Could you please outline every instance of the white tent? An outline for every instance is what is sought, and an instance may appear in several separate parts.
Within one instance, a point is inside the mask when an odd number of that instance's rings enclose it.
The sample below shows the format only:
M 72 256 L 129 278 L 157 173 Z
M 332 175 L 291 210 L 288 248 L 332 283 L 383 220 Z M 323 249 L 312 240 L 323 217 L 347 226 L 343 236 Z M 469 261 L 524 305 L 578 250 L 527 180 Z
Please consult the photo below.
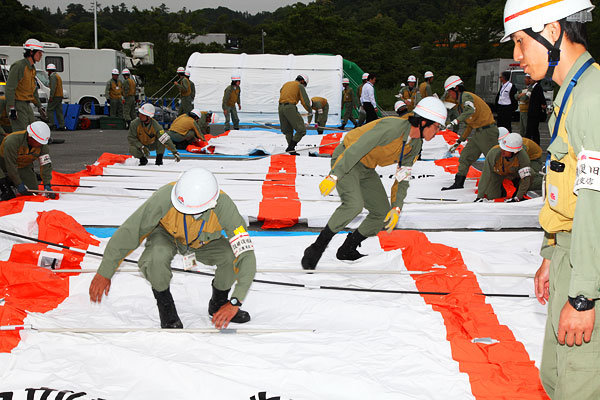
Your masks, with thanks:
M 264 54 L 258 55 L 211 53 L 193 53 L 188 60 L 187 65 L 191 80 L 196 84 L 196 94 L 193 105 L 203 110 L 218 112 L 223 121 L 222 100 L 224 91 L 230 83 L 232 74 L 241 74 L 241 111 L 237 112 L 242 123 L 250 123 L 254 121 L 278 123 L 278 103 L 280 87 L 286 82 L 294 79 L 300 74 L 306 74 L 309 78 L 307 92 L 310 98 L 317 96 L 326 98 L 329 103 L 329 111 L 328 124 L 335 125 L 341 123 L 341 99 L 343 71 L 343 60 L 342 56 L 312 55 L 301 56 Z M 300 105 L 299 112 L 305 112 Z

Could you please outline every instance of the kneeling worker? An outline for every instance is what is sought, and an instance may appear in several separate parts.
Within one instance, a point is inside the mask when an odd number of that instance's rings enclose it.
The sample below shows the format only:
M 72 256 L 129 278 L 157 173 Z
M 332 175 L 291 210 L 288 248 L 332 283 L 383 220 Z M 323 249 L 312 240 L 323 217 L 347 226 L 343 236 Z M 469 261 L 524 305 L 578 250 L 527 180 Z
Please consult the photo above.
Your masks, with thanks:
M 207 126 L 206 121 L 202 122 L 201 120 L 204 116 L 206 120 L 206 114 L 197 109 L 194 109 L 187 114 L 182 114 L 175 119 L 167 132 L 173 143 L 175 143 L 177 149 L 185 149 L 190 144 L 194 142 L 198 139 L 205 140 L 203 128 Z
M 27 126 L 26 130 L 16 131 L 5 137 L 0 146 L 0 200 L 8 200 L 16 197 L 12 187 L 16 188 L 17 192 L 22 195 L 30 195 L 29 189 L 38 190 L 38 181 L 33 166 L 34 159 L 38 159 L 40 166 L 40 172 L 46 192 L 51 192 L 52 166 L 49 151 L 48 142 L 50 138 L 50 129 L 47 124 L 41 121 L 37 121 Z M 46 197 L 54 199 L 56 195 L 52 193 L 46 193 Z
M 324 128 L 326 124 L 328 117 L 329 107 L 327 99 L 320 97 L 312 97 L 311 100 L 311 108 L 316 112 L 315 120 L 317 127 L 317 132 L 319 135 L 323 134 Z M 308 117 L 308 124 L 310 124 L 312 120 L 312 113 Z
M 423 138 L 428 141 L 434 137 L 446 120 L 447 114 L 446 108 L 440 100 L 434 97 L 429 97 L 419 102 L 413 113 L 400 117 L 388 117 L 376 120 L 347 133 L 342 143 L 337 146 L 332 156 L 332 167 L 330 173 L 319 185 L 320 193 L 326 197 L 336 187 L 342 203 L 335 211 L 314 243 L 305 250 L 301 263 L 303 268 L 307 270 L 315 269 L 318 262 L 335 233 L 345 228 L 365 208 L 369 211 L 368 215 L 358 228 L 348 236 L 336 253 L 337 259 L 354 261 L 364 256 L 356 250 L 362 241 L 368 237 L 376 235 L 384 226 L 390 232 L 397 224 L 409 184 L 410 171 L 420 152 Z M 398 164 L 396 179 L 391 191 L 392 207 L 375 167 Z
M 156 150 L 156 165 L 163 165 L 163 158 L 165 146 L 172 152 L 176 162 L 180 162 L 180 156 L 175 147 L 168 134 L 166 134 L 157 121 L 153 119 L 155 112 L 155 108 L 152 104 L 146 103 L 141 106 L 139 110 L 139 117 L 133 120 L 129 126 L 128 141 L 130 146 L 129 150 L 132 155 L 140 160 L 140 165 L 146 165 L 148 161 L 147 157 L 151 150 Z
M 213 174 L 203 168 L 193 168 L 182 174 L 178 181 L 164 185 L 127 219 L 108 242 L 102 261 L 89 289 L 91 302 L 100 302 L 103 295 L 108 295 L 112 277 L 124 257 L 139 246 L 146 237 L 146 245 L 138 263 L 141 272 L 150 283 L 156 299 L 162 328 L 178 329 L 183 327 L 170 292 L 171 262 L 176 254 L 182 254 L 185 268 L 194 266 L 197 260 L 206 265 L 216 265 L 215 277 L 212 283 L 212 296 L 208 305 L 208 313 L 213 316 L 212 321 L 218 329 L 226 328 L 229 322 L 244 323 L 250 320 L 250 314 L 240 309 L 241 303 L 245 298 L 256 273 L 256 260 L 253 245 L 247 232 L 245 222 L 231 198 L 219 189 L 218 183 Z M 237 283 L 230 299 L 229 292 L 236 281 Z M 222 235 L 223 230 L 228 238 Z
M 475 202 L 482 202 L 486 199 L 491 200 L 507 196 L 503 186 L 504 178 L 513 181 L 517 190 L 512 198 L 504 200 L 507 202 L 515 202 L 522 201 L 525 195 L 531 186 L 532 178 L 532 171 L 530 163 L 530 159 L 526 151 L 523 147 L 522 137 L 516 133 L 510 133 L 502 138 L 499 145 L 492 148 L 486 156 L 483 170 L 478 188 L 478 195 Z

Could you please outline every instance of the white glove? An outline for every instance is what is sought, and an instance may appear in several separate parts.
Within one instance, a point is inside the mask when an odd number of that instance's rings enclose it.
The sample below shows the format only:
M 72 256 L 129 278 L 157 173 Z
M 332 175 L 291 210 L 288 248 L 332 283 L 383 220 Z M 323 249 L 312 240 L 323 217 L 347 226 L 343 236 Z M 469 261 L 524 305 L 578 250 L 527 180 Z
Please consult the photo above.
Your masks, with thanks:
M 504 200 L 505 203 L 520 202 L 521 200 L 517 197 L 511 197 L 513 198 L 508 198 Z
M 403 167 L 398 167 L 395 174 L 395 178 L 398 182 L 402 182 L 404 180 L 409 179 L 411 175 L 412 167 L 402 166 Z
M 459 123 L 457 119 L 453 120 L 453 121 L 446 125 L 446 129 L 448 130 L 452 130 L 454 127 L 459 125 Z
M 448 152 L 451 153 L 452 153 L 457 150 L 458 146 L 459 147 L 461 143 L 462 142 L 458 141 L 456 143 L 449 148 Z
M 486 198 L 482 198 L 484 197 L 480 198 L 476 198 L 474 201 L 474 203 L 484 203 L 493 202 L 493 201 Z
M 180 162 L 181 160 L 180 154 L 178 152 L 174 152 L 173 155 L 174 157 L 176 162 Z

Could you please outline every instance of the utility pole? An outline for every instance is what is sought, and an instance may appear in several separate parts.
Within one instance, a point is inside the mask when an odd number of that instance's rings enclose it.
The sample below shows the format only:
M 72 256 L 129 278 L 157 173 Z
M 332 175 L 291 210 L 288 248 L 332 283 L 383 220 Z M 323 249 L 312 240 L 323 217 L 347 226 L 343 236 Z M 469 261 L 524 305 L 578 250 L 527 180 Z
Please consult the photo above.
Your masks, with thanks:
M 266 33 L 263 29 L 261 29 L 261 33 L 262 47 L 262 54 L 266 53 L 265 52 L 264 47 L 264 38 L 267 34 Z
M 94 22 L 94 48 L 97 49 L 98 49 L 98 44 L 97 25 L 97 0 L 94 0 L 93 2 Z

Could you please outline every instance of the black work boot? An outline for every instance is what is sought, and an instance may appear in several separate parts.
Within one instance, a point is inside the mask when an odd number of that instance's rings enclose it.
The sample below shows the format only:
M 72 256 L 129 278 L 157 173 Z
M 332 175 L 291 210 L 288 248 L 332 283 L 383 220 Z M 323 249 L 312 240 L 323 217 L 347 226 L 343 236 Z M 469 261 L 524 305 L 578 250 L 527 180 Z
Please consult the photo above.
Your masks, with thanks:
M 144 166 L 148 164 L 148 159 L 144 156 L 143 156 L 139 159 L 140 161 L 139 165 L 142 166 Z
M 451 186 L 442 188 L 441 190 L 443 191 L 448 190 L 459 189 L 464 188 L 464 183 L 466 179 L 466 176 L 460 175 L 456 174 L 458 175 L 455 175 L 455 181 Z
M 296 151 L 295 153 L 295 148 L 298 143 L 292 139 L 285 151 L 289 153 L 291 155 L 295 155 L 295 156 L 299 155 Z
M 12 199 L 16 197 L 16 196 L 9 182 L 7 177 L 4 177 L 6 178 L 0 180 L 0 201 L 3 201 Z
M 169 287 L 165 291 L 159 292 L 153 289 L 153 294 L 156 299 L 159 312 L 159 316 L 161 321 L 161 328 L 166 329 L 182 329 L 183 325 L 177 313 L 173 298 L 170 292 Z
M 211 284 L 212 288 L 212 296 L 209 302 L 208 308 L 208 312 L 211 317 L 225 304 L 229 301 L 228 296 L 230 290 L 219 290 L 215 288 L 213 284 Z M 240 308 L 230 322 L 239 323 L 244 323 L 249 322 L 251 318 L 249 313 L 245 311 Z
M 341 130 L 345 129 L 346 123 L 342 123 L 339 128 L 339 129 L 343 129 Z
M 365 256 L 357 251 L 357 249 L 366 238 L 366 237 L 361 234 L 356 230 L 353 232 L 348 234 L 346 239 L 337 251 L 336 256 L 339 260 L 355 261 Z
M 301 261 L 302 269 L 309 270 L 314 270 L 323 253 L 327 247 L 333 237 L 335 233 L 331 231 L 327 224 L 324 229 L 320 233 L 315 242 L 305 249 L 304 255 Z
M 157 154 L 156 156 L 155 165 L 163 165 L 163 158 L 164 154 Z

